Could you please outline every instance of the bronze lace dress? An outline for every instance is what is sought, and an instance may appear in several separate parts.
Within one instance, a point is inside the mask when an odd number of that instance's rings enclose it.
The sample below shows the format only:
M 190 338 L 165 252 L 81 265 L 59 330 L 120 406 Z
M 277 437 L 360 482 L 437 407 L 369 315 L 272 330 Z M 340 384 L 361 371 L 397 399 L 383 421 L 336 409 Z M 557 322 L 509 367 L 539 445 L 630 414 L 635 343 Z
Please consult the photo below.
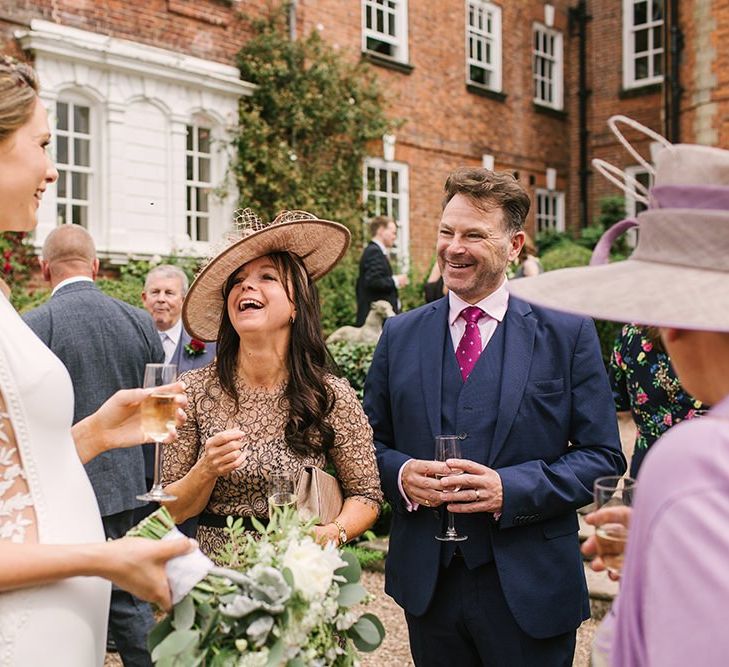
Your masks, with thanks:
M 292 451 L 284 441 L 284 430 L 288 415 L 288 404 L 284 395 L 284 385 L 271 389 L 251 388 L 242 382 L 238 382 L 239 406 L 237 410 L 233 401 L 221 388 L 213 364 L 181 375 L 187 386 L 188 407 L 186 424 L 178 429 L 179 438 L 177 442 L 165 448 L 161 482 L 166 485 L 184 477 L 202 454 L 206 440 L 220 431 L 237 428 L 246 433 L 243 448 L 245 459 L 237 469 L 217 480 L 205 510 L 213 514 L 268 517 L 267 480 L 271 472 L 285 470 L 297 476 L 304 465 L 326 466 L 324 454 L 299 455 Z M 328 376 L 327 381 L 336 401 L 328 420 L 335 431 L 335 443 L 328 454 L 346 498 L 354 498 L 378 510 L 383 498 L 375 456 L 372 430 L 354 391 L 345 379 Z M 197 535 L 202 551 L 213 555 L 222 547 L 224 540 L 223 529 L 209 526 L 200 526 Z

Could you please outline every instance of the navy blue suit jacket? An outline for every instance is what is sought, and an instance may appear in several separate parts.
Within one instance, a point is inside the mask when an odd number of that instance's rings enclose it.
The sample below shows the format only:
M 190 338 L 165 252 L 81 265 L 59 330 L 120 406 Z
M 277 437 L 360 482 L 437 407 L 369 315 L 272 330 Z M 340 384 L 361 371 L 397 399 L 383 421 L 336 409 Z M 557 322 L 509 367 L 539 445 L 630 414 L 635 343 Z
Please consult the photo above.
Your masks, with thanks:
M 488 513 L 480 514 L 482 530 L 489 531 L 494 560 L 505 597 L 519 626 L 532 637 L 548 637 L 574 630 L 590 613 L 577 536 L 578 524 L 575 510 L 591 501 L 593 480 L 601 475 L 622 474 L 625 468 L 609 386 L 593 321 L 537 307 L 511 296 L 504 322 L 504 345 L 498 413 L 491 443 L 471 443 L 469 456 L 497 470 L 503 483 L 503 509 L 498 522 Z M 449 306 L 447 297 L 386 321 L 365 385 L 365 409 L 373 428 L 379 468 L 384 491 L 394 510 L 386 572 L 386 591 L 408 612 L 418 617 L 426 611 L 433 596 L 439 572 L 441 544 L 433 538 L 441 526 L 434 510 L 423 507 L 409 513 L 398 489 L 398 471 L 409 458 L 433 459 L 434 436 L 441 433 L 443 360 L 445 345 L 452 345 L 447 322 Z

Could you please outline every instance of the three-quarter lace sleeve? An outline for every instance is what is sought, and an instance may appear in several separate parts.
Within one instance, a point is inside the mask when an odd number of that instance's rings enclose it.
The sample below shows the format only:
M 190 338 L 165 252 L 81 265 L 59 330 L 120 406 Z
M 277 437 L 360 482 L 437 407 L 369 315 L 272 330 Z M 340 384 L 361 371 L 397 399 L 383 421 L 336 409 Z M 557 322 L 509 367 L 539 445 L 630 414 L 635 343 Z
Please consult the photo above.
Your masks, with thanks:
M 331 377 L 330 385 L 335 397 L 335 405 L 328 419 L 335 432 L 335 442 L 330 452 L 330 456 L 343 490 L 345 498 L 354 497 L 378 509 L 383 501 L 383 497 L 375 455 L 373 432 L 359 400 L 346 379 Z
M 177 428 L 178 437 L 174 442 L 165 446 L 161 474 L 161 481 L 164 486 L 172 483 L 185 476 L 197 461 L 202 446 L 197 411 L 198 394 L 202 391 L 207 368 L 184 372 L 179 379 L 187 384 L 186 392 L 188 400 L 186 411 L 186 420 L 184 424 Z
M 37 542 L 37 526 L 32 497 L 28 486 L 16 440 L 15 434 L 2 392 L 0 390 L 0 540 L 18 543 Z

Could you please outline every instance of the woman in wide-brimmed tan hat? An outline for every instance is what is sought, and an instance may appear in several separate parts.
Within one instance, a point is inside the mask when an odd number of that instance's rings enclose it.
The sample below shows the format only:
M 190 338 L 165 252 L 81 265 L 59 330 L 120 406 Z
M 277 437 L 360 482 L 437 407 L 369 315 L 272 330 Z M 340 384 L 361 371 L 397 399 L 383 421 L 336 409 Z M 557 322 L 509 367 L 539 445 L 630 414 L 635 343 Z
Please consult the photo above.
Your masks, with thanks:
M 605 507 L 587 517 L 589 524 L 630 523 L 620 594 L 613 606 L 616 614 L 607 618 L 598 632 L 593 664 L 634 667 L 698 664 L 705 666 L 727 665 L 729 642 L 724 613 L 729 597 L 729 351 L 729 151 L 697 145 L 668 145 L 665 140 L 638 126 L 665 145 L 650 168 L 656 178 L 650 193 L 644 192 L 649 209 L 638 215 L 637 223 L 619 224 L 618 230 L 637 224 L 640 232 L 637 248 L 628 260 L 612 264 L 556 271 L 510 285 L 512 293 L 539 304 L 605 319 L 636 322 L 659 327 L 661 337 L 683 387 L 700 401 L 713 406 L 702 419 L 681 422 L 656 441 L 641 467 L 633 509 Z M 610 120 L 613 128 L 635 157 L 635 153 L 617 129 L 617 122 L 637 123 L 621 117 Z M 595 555 L 597 545 L 593 536 L 582 549 L 587 555 Z M 604 257 L 612 234 L 610 230 L 596 252 Z M 602 570 L 602 561 L 596 557 L 593 567 Z
M 371 429 L 355 393 L 346 380 L 335 377 L 329 370 L 328 356 L 321 330 L 318 296 L 314 281 L 332 268 L 348 248 L 350 234 L 344 226 L 301 211 L 285 211 L 268 225 L 247 209 L 238 216 L 239 229 L 229 245 L 204 268 L 190 288 L 182 310 L 186 328 L 196 339 L 217 340 L 217 359 L 209 366 L 183 374 L 189 397 L 188 422 L 179 434 L 179 445 L 166 451 L 162 480 L 178 499 L 167 505 L 178 522 L 200 514 L 198 536 L 202 549 L 212 555 L 222 544 L 226 515 L 264 518 L 268 516 L 267 486 L 272 473 L 286 471 L 296 478 L 307 464 L 322 468 L 331 461 L 346 497 L 342 510 L 332 523 L 316 527 L 318 539 L 341 543 L 361 534 L 374 523 L 382 500 Z

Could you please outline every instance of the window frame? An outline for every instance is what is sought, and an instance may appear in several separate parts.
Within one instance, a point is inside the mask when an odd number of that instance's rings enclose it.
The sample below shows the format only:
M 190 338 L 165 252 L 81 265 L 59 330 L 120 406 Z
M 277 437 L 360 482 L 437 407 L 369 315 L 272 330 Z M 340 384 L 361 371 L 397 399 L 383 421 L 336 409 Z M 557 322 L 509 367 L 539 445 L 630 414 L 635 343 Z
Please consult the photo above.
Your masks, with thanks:
M 639 2 L 647 2 L 647 10 L 652 9 L 653 5 L 660 0 L 623 0 L 623 89 L 630 89 L 638 88 L 663 82 L 665 72 L 655 76 L 654 69 L 654 59 L 656 55 L 660 54 L 662 60 L 665 53 L 665 41 L 663 33 L 665 22 L 665 2 L 661 0 L 662 6 L 662 16 L 659 22 L 648 18 L 652 12 L 647 11 L 647 22 L 640 25 L 642 30 L 648 30 L 648 46 L 646 51 L 638 52 L 648 58 L 650 76 L 636 80 L 635 67 L 638 56 L 635 49 L 635 35 L 637 31 L 633 19 L 634 6 Z M 653 32 L 655 28 L 660 28 L 661 34 L 661 47 L 657 49 L 653 47 Z
M 213 192 L 215 188 L 216 176 L 216 158 L 212 148 L 215 140 L 215 124 L 207 117 L 194 117 L 186 125 L 185 154 L 185 231 L 193 244 L 209 244 L 213 236 L 214 215 L 213 206 Z M 189 192 L 192 187 L 197 194 L 197 190 L 207 190 L 207 211 L 202 212 L 197 210 L 197 196 L 191 197 Z M 209 152 L 203 153 L 199 151 L 199 133 L 201 129 L 207 130 L 209 135 Z M 209 181 L 202 181 L 199 177 L 199 160 L 202 156 L 208 159 Z M 199 239 L 199 221 L 201 217 L 207 221 L 207 238 Z M 193 161 L 193 178 L 188 180 L 187 163 L 191 157 Z M 193 129 L 193 149 L 188 148 L 187 138 L 191 129 Z M 194 210 L 190 208 L 190 201 L 195 201 Z M 194 228 L 195 234 L 191 234 Z
M 536 21 L 532 28 L 532 68 L 533 100 L 535 104 L 557 110 L 564 110 L 564 91 L 563 87 L 564 57 L 563 37 L 562 32 L 549 27 Z M 545 76 L 541 78 L 552 84 L 553 102 L 537 96 L 537 76 L 536 65 L 539 58 L 552 63 L 553 69 L 553 75 L 550 79 Z M 542 33 L 542 43 L 545 38 L 553 38 L 554 51 L 551 55 L 545 51 L 538 52 L 535 45 L 537 33 Z
M 362 52 L 377 58 L 405 64 L 409 64 L 408 21 L 408 0 L 361 0 L 361 31 L 362 39 L 361 46 Z M 367 27 L 367 21 L 368 7 L 374 12 L 381 11 L 389 13 L 387 5 L 394 2 L 395 8 L 392 12 L 394 24 L 394 37 L 382 31 Z M 369 48 L 368 43 L 369 38 L 391 45 L 394 53 L 388 54 Z
M 502 92 L 502 32 L 501 7 L 486 0 L 466 0 L 465 5 L 465 79 L 467 85 L 495 92 Z M 472 36 L 480 37 L 492 41 L 493 65 L 471 57 L 471 40 Z M 493 28 L 491 34 L 471 25 L 472 9 L 490 13 Z M 471 79 L 471 66 L 479 67 L 490 72 L 493 78 L 493 84 L 489 85 Z
M 535 191 L 535 231 L 537 235 L 547 232 L 555 232 L 560 233 L 565 232 L 565 217 L 564 192 L 559 190 L 550 190 L 546 188 L 537 188 Z M 540 214 L 540 202 L 543 197 L 554 198 L 556 212 L 552 215 Z M 554 227 L 541 228 L 540 224 L 546 219 L 550 220 L 554 219 L 555 223 Z
M 54 161 L 60 177 L 55 184 L 55 202 L 54 227 L 66 224 L 78 224 L 91 233 L 98 227 L 97 215 L 100 198 L 99 188 L 101 180 L 99 176 L 100 152 L 102 144 L 100 110 L 94 100 L 73 90 L 65 90 L 60 92 L 54 103 L 53 110 L 54 129 L 52 142 Z M 75 159 L 75 139 L 88 140 L 88 166 L 75 164 L 70 160 Z M 84 107 L 89 110 L 88 133 L 76 132 L 74 107 Z M 86 200 L 73 197 L 73 173 L 86 175 Z M 60 129 L 58 125 L 59 115 L 58 104 L 68 105 L 68 129 Z M 73 223 L 73 209 L 76 205 L 86 209 L 86 224 Z M 62 137 L 67 139 L 67 162 L 62 162 L 59 158 L 59 141 Z M 60 193 L 61 181 L 66 173 L 66 195 L 62 197 Z M 58 210 L 62 205 L 65 209 L 65 222 L 60 222 Z
M 367 157 L 364 161 L 363 166 L 362 189 L 362 199 L 365 211 L 363 218 L 363 239 L 368 240 L 367 225 L 371 219 L 367 217 L 368 201 L 369 195 L 374 193 L 378 200 L 378 205 L 374 215 L 386 215 L 393 218 L 397 222 L 398 232 L 397 239 L 390 253 L 390 257 L 397 265 L 397 272 L 408 273 L 410 261 L 409 250 L 410 231 L 409 224 L 409 166 L 401 162 L 389 161 L 379 158 Z M 391 191 L 373 190 L 368 190 L 368 169 L 382 170 L 398 173 L 398 216 L 392 215 L 392 195 Z M 389 203 L 385 210 L 380 209 L 379 202 L 383 199 Z M 391 185 L 391 178 L 388 178 L 388 189 Z

